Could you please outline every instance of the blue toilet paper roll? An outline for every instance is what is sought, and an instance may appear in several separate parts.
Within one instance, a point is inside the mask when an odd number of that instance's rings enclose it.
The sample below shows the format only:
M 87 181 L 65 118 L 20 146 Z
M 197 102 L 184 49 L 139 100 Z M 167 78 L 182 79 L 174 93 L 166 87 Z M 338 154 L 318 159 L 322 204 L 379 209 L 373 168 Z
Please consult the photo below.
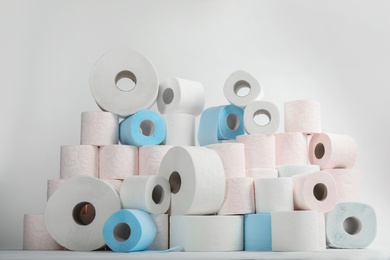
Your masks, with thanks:
M 160 144 L 164 140 L 166 132 L 166 128 L 164 120 L 160 114 L 151 110 L 140 110 L 131 116 L 126 118 L 120 123 L 119 128 L 119 139 L 122 144 L 139 146 L 152 145 L 156 145 Z
M 244 110 L 234 105 L 227 105 L 225 106 L 212 107 L 207 109 L 202 112 L 199 125 L 198 136 L 198 141 L 201 146 L 204 146 L 210 144 L 217 143 L 221 140 L 230 140 L 235 139 L 237 135 L 241 135 L 245 133 L 243 121 Z
M 142 210 L 134 209 L 122 209 L 111 215 L 106 221 L 103 227 L 103 236 L 106 244 L 115 252 L 129 252 L 145 250 L 154 240 L 157 232 L 156 225 L 150 214 Z
M 272 243 L 271 220 L 271 213 L 262 213 L 260 214 L 249 214 L 245 215 L 244 222 L 244 251 L 272 251 Z

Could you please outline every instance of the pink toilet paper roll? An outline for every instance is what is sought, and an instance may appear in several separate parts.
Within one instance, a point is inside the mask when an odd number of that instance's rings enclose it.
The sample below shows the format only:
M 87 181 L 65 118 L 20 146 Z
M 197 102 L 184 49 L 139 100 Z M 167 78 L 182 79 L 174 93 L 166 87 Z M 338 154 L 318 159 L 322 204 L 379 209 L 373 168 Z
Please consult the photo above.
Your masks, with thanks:
M 245 171 L 245 155 L 244 144 L 240 143 L 220 143 L 216 144 L 213 144 L 205 146 L 217 152 L 220 157 L 223 164 L 226 179 L 227 178 L 244 177 L 246 176 Z
M 226 185 L 225 196 L 224 201 L 219 211 L 218 210 L 218 215 L 225 215 L 246 214 L 255 213 L 254 195 L 254 191 L 253 178 L 245 177 L 239 177 L 237 178 L 226 178 Z
M 83 112 L 81 115 L 81 127 L 80 144 L 89 145 L 94 145 L 98 146 L 103 145 L 118 144 L 118 139 L 119 119 L 118 115 L 114 114 L 110 112 L 92 112 Z
M 289 132 L 287 133 L 279 133 L 275 134 L 276 165 L 288 165 L 307 164 L 308 160 L 307 139 L 306 135 L 301 133 L 295 132 Z
M 47 201 L 50 197 L 63 182 L 65 182 L 65 180 L 63 179 L 51 179 L 47 181 Z
M 327 212 L 332 209 L 332 208 L 337 201 L 337 191 L 336 184 L 333 178 L 330 174 L 326 172 L 318 171 L 318 172 L 303 174 L 299 174 L 292 177 L 293 185 L 294 209 L 299 210 L 316 210 L 320 212 Z
M 332 134 L 328 134 L 323 133 L 319 134 L 315 134 L 312 138 L 309 145 L 309 159 L 311 164 L 319 165 L 321 169 L 338 168 L 352 168 L 355 163 L 357 155 L 357 145 L 355 141 L 352 137 L 346 135 Z
M 293 101 L 285 102 L 284 106 L 284 110 L 285 132 L 301 132 L 307 134 L 317 133 L 321 132 L 321 126 L 320 103 L 313 100 L 295 100 Z
M 157 175 L 159 171 L 160 165 L 163 158 L 168 151 L 168 150 L 172 148 L 174 146 L 166 145 L 154 145 L 152 146 L 145 146 L 139 147 L 139 175 Z
M 99 178 L 104 179 L 124 179 L 130 176 L 138 175 L 138 147 L 134 146 L 126 145 L 108 145 L 100 147 L 99 153 Z
M 241 135 L 236 137 L 237 141 L 244 144 L 245 152 L 245 165 L 246 169 L 257 168 L 275 168 L 275 135 L 253 134 L 251 135 Z
M 330 174 L 334 178 L 336 185 L 338 196 L 337 202 L 350 201 L 359 201 L 360 197 L 360 183 L 359 172 L 354 169 L 326 169 L 324 171 Z
M 60 179 L 68 179 L 75 176 L 80 176 L 80 175 L 96 177 L 98 176 L 98 147 L 90 145 L 62 145 L 60 152 Z
M 60 250 L 65 249 L 57 243 L 50 235 L 47 230 L 45 225 L 44 216 L 39 214 L 24 214 L 24 222 L 23 245 L 23 250 Z

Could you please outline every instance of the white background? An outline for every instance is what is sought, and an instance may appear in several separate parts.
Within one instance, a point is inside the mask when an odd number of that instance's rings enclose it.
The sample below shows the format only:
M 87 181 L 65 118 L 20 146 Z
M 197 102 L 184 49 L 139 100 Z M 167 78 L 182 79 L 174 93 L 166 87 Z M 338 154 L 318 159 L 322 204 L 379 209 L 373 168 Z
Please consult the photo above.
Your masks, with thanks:
M 47 180 L 59 178 L 59 153 L 61 144 L 79 144 L 81 111 L 98 110 L 89 88 L 89 73 L 96 60 L 110 49 L 121 46 L 128 46 L 144 53 L 154 64 L 160 79 L 173 76 L 196 80 L 204 84 L 206 91 L 206 107 L 227 104 L 223 91 L 223 84 L 230 73 L 239 69 L 248 71 L 257 77 L 265 90 L 265 99 L 275 102 L 282 112 L 284 101 L 309 98 L 321 102 L 323 131 L 351 135 L 358 142 L 358 159 L 355 167 L 361 172 L 362 200 L 376 208 L 378 223 L 378 235 L 371 248 L 389 248 L 390 235 L 389 214 L 389 192 L 390 176 L 389 163 L 390 131 L 389 77 L 390 61 L 390 1 L 147 1 L 0 1 L 0 173 L 0 249 L 22 249 L 23 217 L 24 213 L 44 213 Z M 278 131 L 283 131 L 283 122 Z

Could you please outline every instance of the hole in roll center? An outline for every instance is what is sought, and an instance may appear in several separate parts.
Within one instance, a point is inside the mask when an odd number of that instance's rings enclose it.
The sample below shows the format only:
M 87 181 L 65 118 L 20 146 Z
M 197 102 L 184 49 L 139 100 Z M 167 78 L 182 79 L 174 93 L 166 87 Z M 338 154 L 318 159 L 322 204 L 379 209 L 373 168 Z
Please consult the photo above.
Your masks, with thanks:
M 239 117 L 235 114 L 229 114 L 226 119 L 226 123 L 229 129 L 233 130 L 233 131 L 237 130 L 240 125 L 240 121 Z
M 131 71 L 125 70 L 118 73 L 115 78 L 115 84 L 118 89 L 125 92 L 133 90 L 136 87 L 137 81 L 136 77 Z
M 158 184 L 153 188 L 152 193 L 152 200 L 153 200 L 155 204 L 161 204 L 162 200 L 163 202 L 164 196 L 164 191 L 161 185 Z
M 169 104 L 173 101 L 174 97 L 174 91 L 170 88 L 168 88 L 164 90 L 162 97 L 164 103 L 168 105 Z
M 91 203 L 87 202 L 81 202 L 74 206 L 72 214 L 74 221 L 78 224 L 84 226 L 88 225 L 94 221 L 96 214 L 95 208 Z
M 243 97 L 247 96 L 250 92 L 251 90 L 251 86 L 248 82 L 244 80 L 240 80 L 234 84 L 234 93 L 239 97 Z
M 351 235 L 355 235 L 359 233 L 360 232 L 362 228 L 362 224 L 360 220 L 356 217 L 348 217 L 348 218 L 344 220 L 343 225 L 344 230 L 349 234 Z
M 325 145 L 324 147 L 323 143 L 318 143 L 315 147 L 314 153 L 316 158 L 318 159 L 322 159 L 325 154 Z
M 171 193 L 175 194 L 180 190 L 181 186 L 181 179 L 180 175 L 177 171 L 173 171 L 175 172 L 172 172 L 169 178 L 169 182 L 171 189 Z
M 261 127 L 268 125 L 271 121 L 271 115 L 268 110 L 262 109 L 260 109 L 256 111 L 253 116 L 253 121 L 259 126 L 263 126 Z
M 313 189 L 313 193 L 315 198 L 320 201 L 324 201 L 327 197 L 328 192 L 327 189 L 326 185 L 322 183 L 319 183 L 315 185 Z
M 154 134 L 155 130 L 155 126 L 153 122 L 150 120 L 145 120 L 141 122 L 140 126 L 140 130 L 142 134 L 146 136 L 150 136 Z
M 119 242 L 123 242 L 129 239 L 129 238 L 131 234 L 131 230 L 130 226 L 127 223 L 121 222 L 117 224 L 116 224 L 113 230 L 113 235 L 115 239 Z

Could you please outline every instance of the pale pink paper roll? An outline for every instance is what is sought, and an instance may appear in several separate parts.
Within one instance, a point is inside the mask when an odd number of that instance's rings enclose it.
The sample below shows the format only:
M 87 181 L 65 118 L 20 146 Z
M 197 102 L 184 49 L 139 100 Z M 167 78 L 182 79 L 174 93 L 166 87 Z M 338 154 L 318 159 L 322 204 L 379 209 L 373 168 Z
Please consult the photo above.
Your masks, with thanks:
M 101 179 L 112 186 L 118 193 L 119 194 L 123 181 L 124 180 L 108 179 Z
M 249 168 L 251 169 L 246 169 L 246 176 L 249 177 L 256 179 L 259 178 L 277 178 L 278 176 L 278 170 L 273 168 Z
M 169 248 L 168 246 L 169 238 L 169 215 L 167 214 L 151 214 L 151 216 L 154 221 L 156 225 L 157 230 L 155 238 L 151 245 L 146 249 L 148 250 L 165 250 Z
M 301 132 L 307 134 L 317 133 L 321 132 L 321 121 L 320 104 L 318 101 L 310 100 L 295 100 L 293 101 L 285 102 L 284 107 L 284 112 L 285 132 Z
M 44 220 L 44 216 L 39 214 L 24 214 L 24 221 L 23 244 L 23 250 L 60 250 L 65 249 L 61 246 L 51 237 L 46 228 Z
M 80 144 L 102 146 L 100 145 L 105 145 L 118 144 L 119 119 L 118 115 L 109 112 L 93 111 L 88 112 L 83 112 L 81 115 L 81 127 Z
M 226 178 L 244 177 L 246 176 L 245 169 L 245 155 L 244 144 L 240 143 L 220 143 L 216 144 L 207 145 L 206 147 L 212 149 L 217 152 L 220 157 L 223 164 Z
M 130 176 L 138 175 L 138 147 L 134 146 L 126 145 L 109 145 L 100 147 L 99 152 L 99 178 L 106 179 L 124 179 Z
M 238 178 L 227 178 L 226 183 L 225 196 L 224 201 L 219 211 L 218 210 L 218 215 L 224 215 L 247 214 L 255 212 L 254 195 L 254 187 L 253 178 L 245 177 L 240 177 Z
M 319 165 L 321 169 L 338 168 L 352 168 L 355 163 L 357 155 L 357 145 L 355 140 L 351 137 L 346 135 L 320 133 L 322 134 L 315 134 L 311 139 L 309 147 L 309 159 L 311 164 Z
M 168 151 L 168 150 L 172 148 L 174 146 L 166 145 L 154 145 L 152 146 L 145 146 L 139 147 L 139 175 L 157 175 L 159 171 L 160 165 L 163 158 Z
M 65 180 L 63 179 L 51 179 L 47 181 L 47 201 L 50 197 L 63 182 L 65 182 Z
M 60 153 L 60 179 L 68 179 L 72 177 L 82 175 L 87 176 L 98 177 L 98 147 L 90 145 L 62 145 Z
M 275 168 L 275 135 L 253 134 L 250 135 L 241 135 L 236 137 L 237 142 L 243 143 L 245 148 L 245 165 L 246 169 L 257 168 Z
M 307 139 L 306 135 L 301 133 L 295 132 L 289 132 L 287 133 L 279 133 L 275 134 L 276 165 L 298 165 L 307 164 L 308 160 Z
M 337 201 L 337 191 L 336 184 L 333 178 L 330 174 L 326 172 L 318 171 L 318 172 L 303 174 L 294 175 L 292 178 L 293 183 L 294 209 L 299 210 L 316 210 L 320 212 L 327 212 L 332 209 L 332 208 Z
M 359 172 L 354 169 L 326 169 L 324 171 L 330 174 L 334 178 L 336 185 L 338 196 L 337 202 L 350 201 L 359 201 L 360 197 L 360 181 Z

